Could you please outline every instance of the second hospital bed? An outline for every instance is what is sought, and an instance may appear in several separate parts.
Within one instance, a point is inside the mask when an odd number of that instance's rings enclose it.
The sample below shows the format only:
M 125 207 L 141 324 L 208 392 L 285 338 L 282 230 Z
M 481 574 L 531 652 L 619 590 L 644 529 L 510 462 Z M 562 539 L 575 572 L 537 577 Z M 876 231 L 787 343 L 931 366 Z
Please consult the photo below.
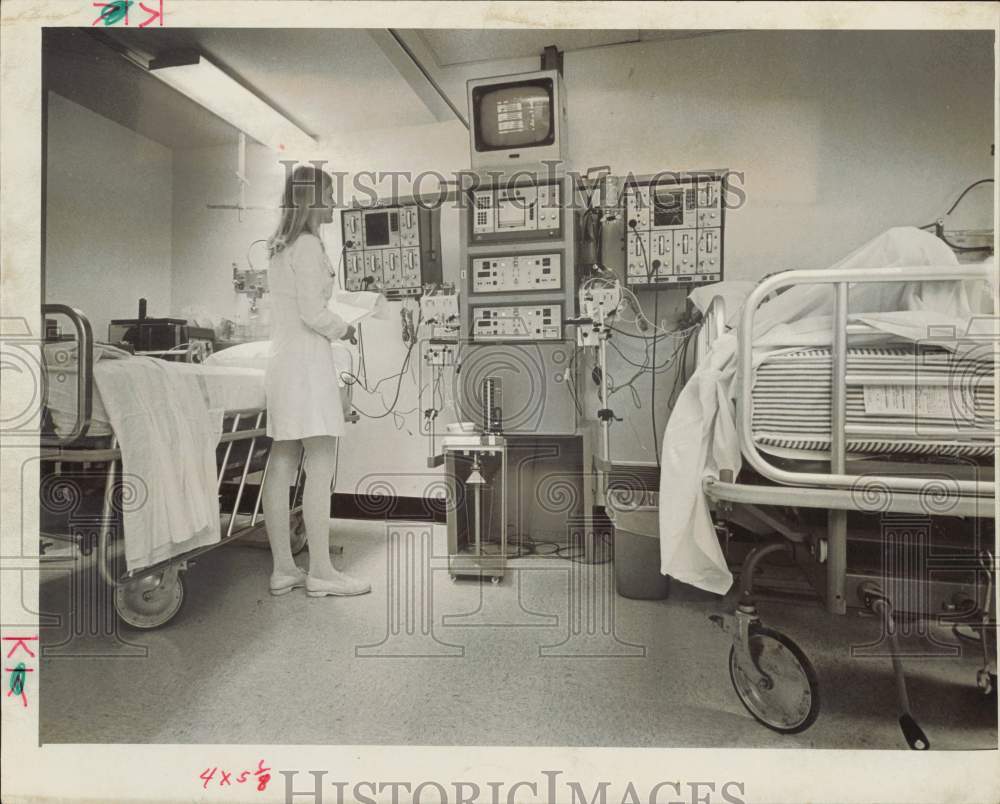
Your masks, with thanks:
M 903 299 L 915 288 L 931 288 L 910 310 L 948 310 L 942 299 L 950 294 L 979 302 L 993 278 L 993 264 L 937 264 L 918 261 L 932 251 L 901 229 L 881 236 L 832 269 L 788 271 L 707 295 L 697 357 L 703 385 L 689 381 L 684 392 L 693 403 L 677 421 L 676 445 L 666 433 L 659 494 L 651 499 L 644 464 L 629 464 L 614 493 L 616 509 L 659 509 L 661 572 L 721 596 L 730 588 L 735 567 L 738 597 L 733 614 L 710 618 L 732 636 L 728 673 L 740 701 L 758 722 L 782 734 L 807 730 L 819 713 L 819 679 L 807 656 L 791 638 L 763 624 L 754 590 L 767 563 L 766 587 L 775 595 L 817 595 L 830 613 L 844 614 L 849 607 L 871 611 L 883 622 L 879 644 L 851 647 L 852 655 L 891 658 L 896 683 L 900 726 L 910 748 L 927 749 L 931 744 L 911 712 L 902 657 L 928 654 L 914 639 L 942 655 L 958 656 L 956 642 L 934 640 L 944 625 L 983 657 L 974 683 L 987 695 L 996 695 L 995 394 L 998 333 L 995 317 L 953 318 L 963 326 L 924 326 L 949 315 L 918 317 L 922 336 L 917 338 L 908 315 L 866 315 L 873 300 Z M 770 326 L 789 320 L 761 306 L 791 289 L 810 327 L 773 336 Z M 726 303 L 735 314 L 736 325 L 727 328 Z M 886 258 L 881 268 L 856 263 Z M 701 455 L 702 471 L 689 471 Z M 708 503 L 702 525 L 700 499 Z
M 995 335 L 992 319 L 972 323 L 966 332 L 930 330 L 923 342 L 902 339 L 870 345 L 871 326 L 849 320 L 849 288 L 860 283 L 937 282 L 988 279 L 986 267 L 965 265 L 936 268 L 839 269 L 783 272 L 761 282 L 745 301 L 740 321 L 736 371 L 737 433 L 745 468 L 735 477 L 726 470 L 702 483 L 724 537 L 729 523 L 777 536 L 750 549 L 739 572 L 740 595 L 732 618 L 712 618 L 733 636 L 728 673 L 741 702 L 759 722 L 781 733 L 806 730 L 819 713 L 818 681 L 806 655 L 789 637 L 763 624 L 753 589 L 762 560 L 777 553 L 789 555 L 807 573 L 829 612 L 843 614 L 849 605 L 870 609 L 882 619 L 885 648 L 895 670 L 900 727 L 910 748 L 927 749 L 931 743 L 912 715 L 903 668 L 899 621 L 924 618 L 966 625 L 977 635 L 984 657 L 976 682 L 985 693 L 996 692 L 994 575 Z M 830 285 L 835 296 L 830 345 L 778 350 L 762 358 L 755 354 L 753 335 L 756 311 L 769 296 L 800 285 Z M 724 301 L 717 297 L 705 312 L 707 342 L 725 331 Z M 864 564 L 866 531 L 875 563 Z M 859 559 L 848 562 L 849 541 Z

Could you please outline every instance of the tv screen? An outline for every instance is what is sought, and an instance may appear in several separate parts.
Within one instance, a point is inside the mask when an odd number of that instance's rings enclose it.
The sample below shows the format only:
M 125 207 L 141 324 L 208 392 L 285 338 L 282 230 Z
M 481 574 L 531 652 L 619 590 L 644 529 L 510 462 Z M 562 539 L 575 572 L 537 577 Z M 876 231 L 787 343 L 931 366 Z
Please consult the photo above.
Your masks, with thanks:
M 554 142 L 555 136 L 553 80 L 549 78 L 538 79 L 477 87 L 473 89 L 473 104 L 476 145 L 479 151 L 488 151 L 547 145 Z
M 364 216 L 365 238 L 365 243 L 366 247 L 385 246 L 389 245 L 389 215 L 385 212 L 368 214 Z

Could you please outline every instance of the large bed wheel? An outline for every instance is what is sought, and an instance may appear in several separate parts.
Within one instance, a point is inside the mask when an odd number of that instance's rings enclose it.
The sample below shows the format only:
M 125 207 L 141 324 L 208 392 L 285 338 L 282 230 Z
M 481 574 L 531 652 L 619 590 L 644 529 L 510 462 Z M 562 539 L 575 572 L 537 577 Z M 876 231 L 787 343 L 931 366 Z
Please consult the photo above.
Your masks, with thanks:
M 176 616 L 182 607 L 185 597 L 185 586 L 178 567 L 173 566 L 160 573 L 144 577 L 116 588 L 114 602 L 116 612 L 123 622 L 134 628 L 145 630 L 154 629 L 166 624 Z
M 307 545 L 307 539 L 303 515 L 300 510 L 292 515 L 290 523 L 290 535 L 291 551 L 293 555 L 297 555 L 303 551 Z
M 759 684 L 754 684 L 740 666 L 735 646 L 730 650 L 729 663 L 730 675 L 735 691 L 743 704 L 756 720 L 774 731 L 784 734 L 799 733 L 811 726 L 819 714 L 820 703 L 817 677 L 811 664 L 801 649 L 783 633 L 759 625 L 750 627 L 748 648 L 760 671 L 768 677 Z

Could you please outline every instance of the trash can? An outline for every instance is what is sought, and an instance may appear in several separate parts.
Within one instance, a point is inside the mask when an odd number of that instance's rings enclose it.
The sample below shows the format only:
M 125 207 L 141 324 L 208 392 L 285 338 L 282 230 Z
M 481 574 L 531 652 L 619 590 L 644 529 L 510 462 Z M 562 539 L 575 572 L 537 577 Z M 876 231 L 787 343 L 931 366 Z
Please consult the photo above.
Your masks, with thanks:
M 625 490 L 612 490 L 608 497 L 607 512 L 614 526 L 614 559 L 616 590 L 619 595 L 631 599 L 660 600 L 668 597 L 670 589 L 670 578 L 660 573 L 660 553 L 658 515 L 658 492 Z

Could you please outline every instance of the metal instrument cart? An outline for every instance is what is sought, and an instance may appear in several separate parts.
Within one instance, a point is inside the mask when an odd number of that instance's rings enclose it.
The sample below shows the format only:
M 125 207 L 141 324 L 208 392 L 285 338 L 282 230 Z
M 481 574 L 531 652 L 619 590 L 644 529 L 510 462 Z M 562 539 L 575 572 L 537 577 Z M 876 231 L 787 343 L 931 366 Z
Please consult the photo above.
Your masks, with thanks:
M 492 583 L 499 583 L 505 572 L 507 549 L 507 514 L 506 510 L 507 450 L 505 439 L 498 435 L 461 434 L 444 437 L 442 446 L 449 497 L 449 515 L 447 521 L 449 572 L 453 580 L 460 576 L 490 577 Z

